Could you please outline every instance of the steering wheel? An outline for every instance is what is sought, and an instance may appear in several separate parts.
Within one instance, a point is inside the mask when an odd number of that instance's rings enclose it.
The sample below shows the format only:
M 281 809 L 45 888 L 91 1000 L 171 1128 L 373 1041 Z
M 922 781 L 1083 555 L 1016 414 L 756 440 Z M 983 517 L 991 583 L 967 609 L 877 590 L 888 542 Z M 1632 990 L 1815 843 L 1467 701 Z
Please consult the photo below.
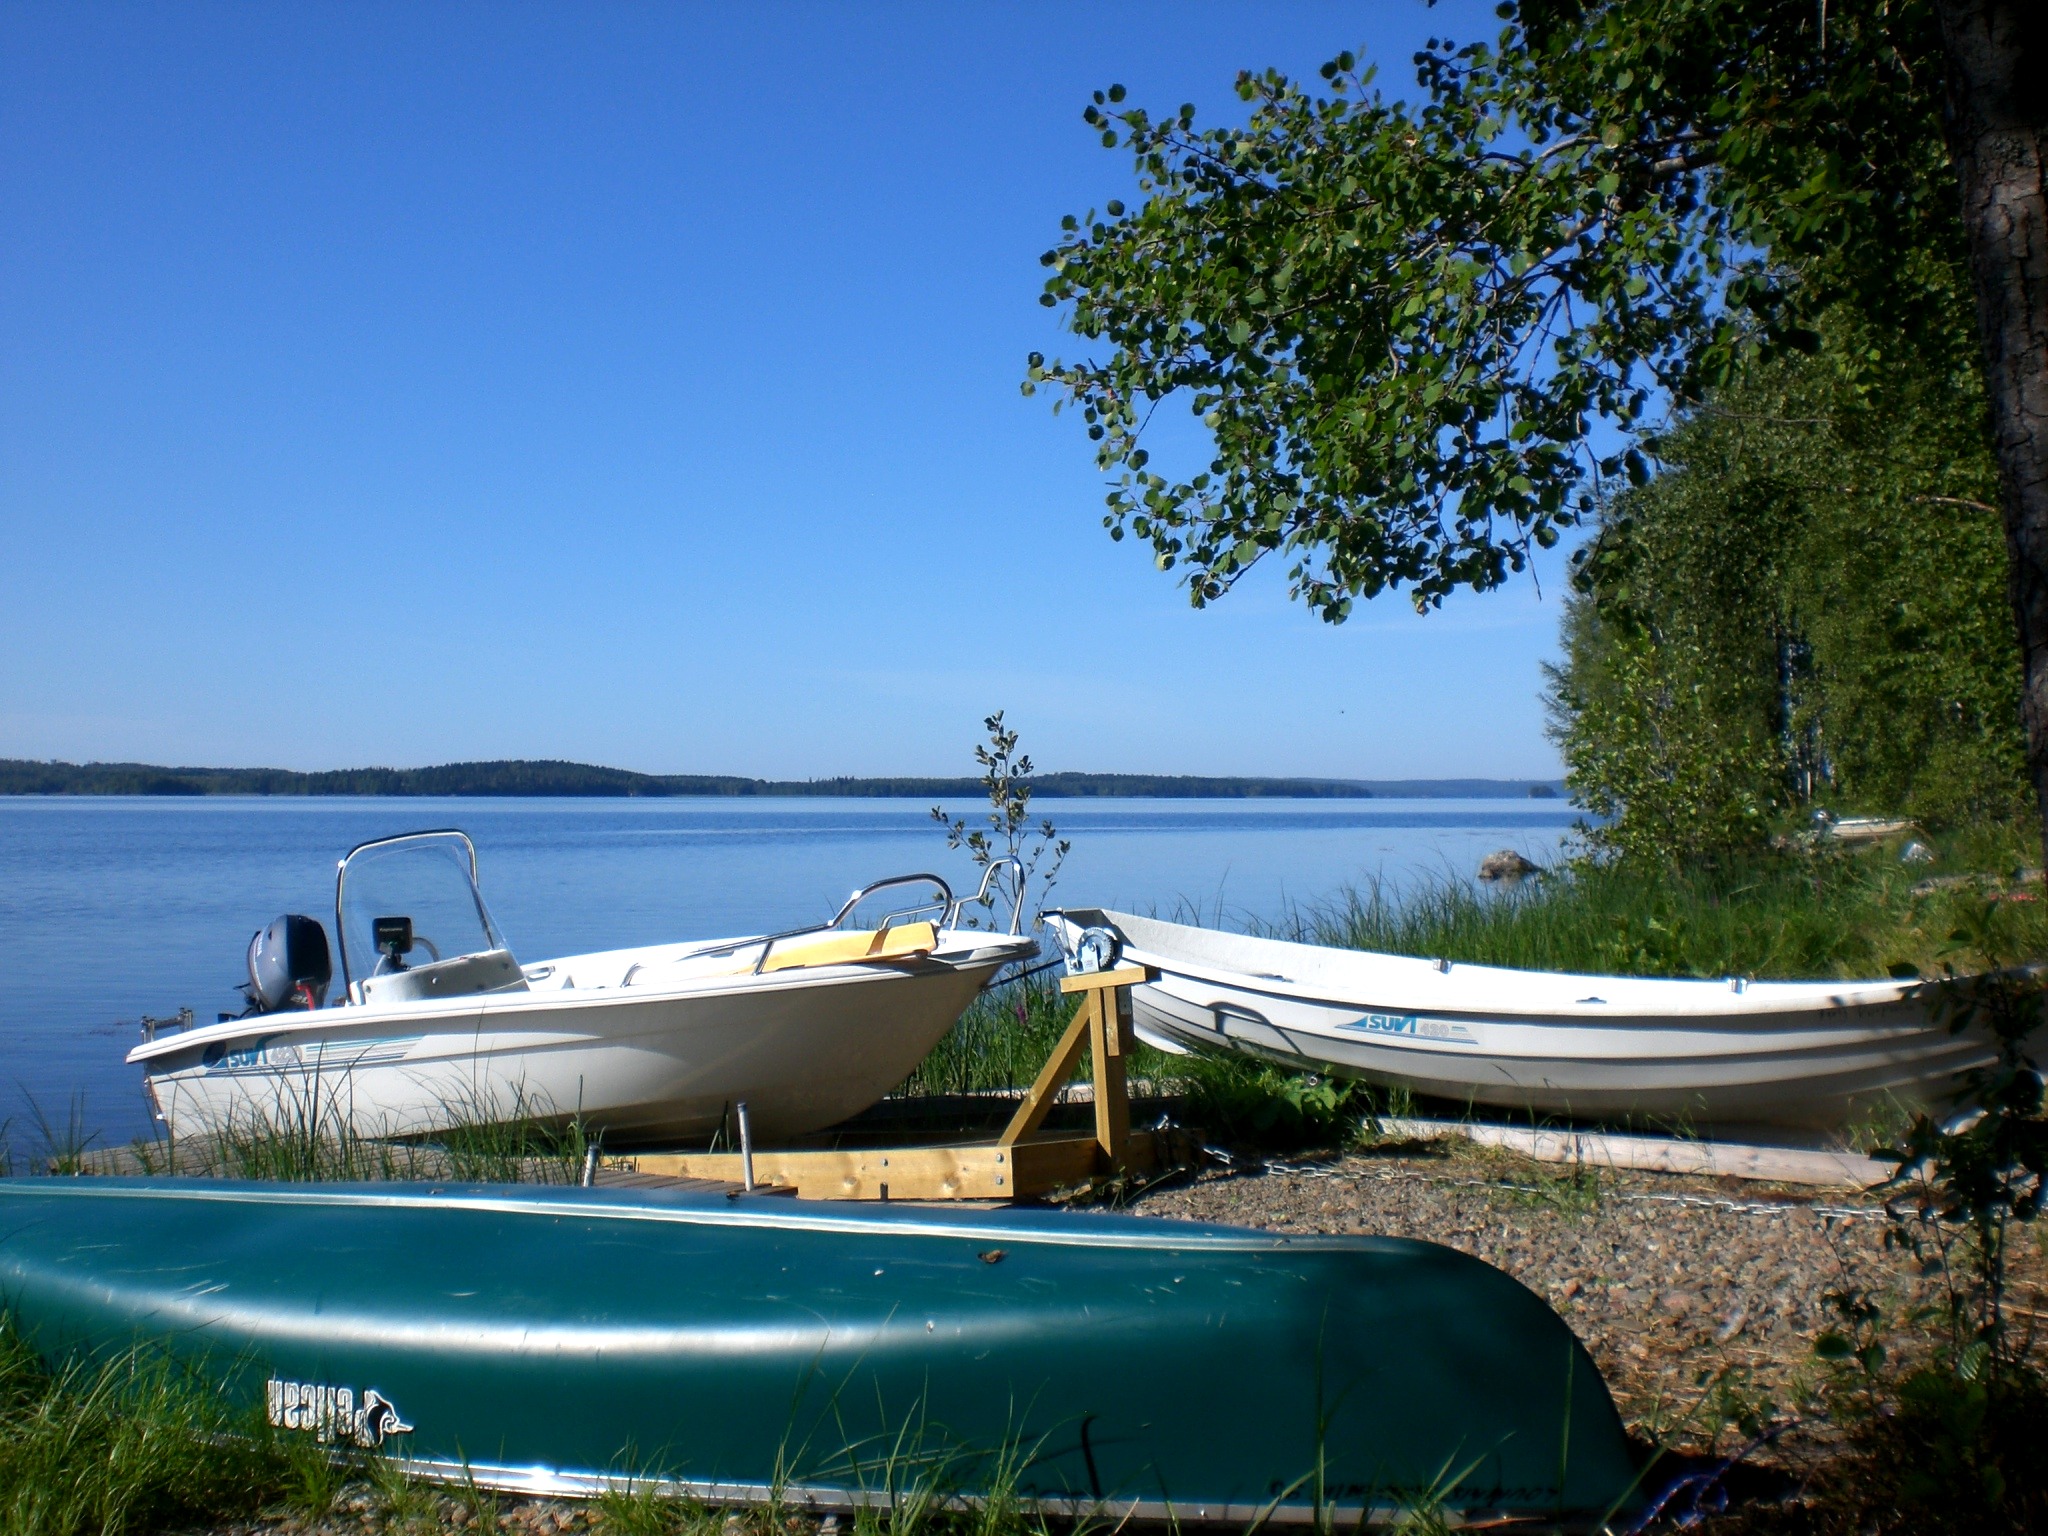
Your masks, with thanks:
M 397 974 L 409 969 L 400 958 L 386 951 L 380 951 L 372 976 Z M 424 947 L 433 961 L 438 962 L 441 958 L 436 945 L 425 936 L 414 933 L 413 944 L 415 948 Z

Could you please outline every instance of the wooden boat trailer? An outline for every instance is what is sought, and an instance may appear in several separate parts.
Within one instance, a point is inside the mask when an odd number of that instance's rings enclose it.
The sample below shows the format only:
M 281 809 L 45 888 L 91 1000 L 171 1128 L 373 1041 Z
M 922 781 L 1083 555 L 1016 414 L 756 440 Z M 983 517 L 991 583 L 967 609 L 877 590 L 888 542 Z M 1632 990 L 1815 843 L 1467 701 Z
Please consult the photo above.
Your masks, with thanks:
M 1144 1173 L 1169 1165 L 1181 1155 L 1175 1132 L 1131 1130 L 1127 1064 L 1134 1042 L 1130 987 L 1157 977 L 1145 967 L 1127 967 L 1061 978 L 1061 993 L 1079 996 L 1078 1006 L 1063 1035 L 1001 1134 L 994 1141 L 940 1142 L 882 1148 L 801 1148 L 711 1152 L 641 1153 L 606 1159 L 606 1165 L 644 1174 L 715 1180 L 808 1199 L 1009 1201 L 1033 1198 L 1100 1178 Z M 1043 1124 L 1085 1049 L 1092 1056 L 1094 1126 L 1092 1134 L 1049 1134 Z

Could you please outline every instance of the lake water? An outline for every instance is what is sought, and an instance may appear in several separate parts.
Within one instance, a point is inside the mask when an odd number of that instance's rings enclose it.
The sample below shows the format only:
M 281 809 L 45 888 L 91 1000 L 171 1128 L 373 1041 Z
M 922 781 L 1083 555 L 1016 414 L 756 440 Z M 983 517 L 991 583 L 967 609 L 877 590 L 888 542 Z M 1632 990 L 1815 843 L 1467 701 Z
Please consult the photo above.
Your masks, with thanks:
M 15 1145 L 33 1145 L 36 1110 L 61 1125 L 80 1094 L 86 1123 L 116 1143 L 147 1131 L 137 1072 L 123 1063 L 140 1015 L 237 1010 L 249 935 L 281 912 L 307 912 L 332 927 L 334 863 L 352 844 L 393 832 L 459 826 L 476 840 L 484 895 L 516 955 L 525 960 L 603 948 L 763 931 L 827 918 L 850 890 L 887 874 L 932 870 L 971 890 L 974 876 L 964 855 L 949 852 L 925 802 L 870 799 L 663 799 L 83 798 L 0 798 L 0 1122 L 12 1120 Z M 1340 898 L 1345 886 L 1470 875 L 1486 852 L 1509 846 L 1542 863 L 1552 857 L 1576 816 L 1562 800 L 1094 800 L 1038 801 L 1073 844 L 1054 902 L 1114 906 L 1235 926 Z M 976 807 L 964 801 L 948 808 L 971 819 Z

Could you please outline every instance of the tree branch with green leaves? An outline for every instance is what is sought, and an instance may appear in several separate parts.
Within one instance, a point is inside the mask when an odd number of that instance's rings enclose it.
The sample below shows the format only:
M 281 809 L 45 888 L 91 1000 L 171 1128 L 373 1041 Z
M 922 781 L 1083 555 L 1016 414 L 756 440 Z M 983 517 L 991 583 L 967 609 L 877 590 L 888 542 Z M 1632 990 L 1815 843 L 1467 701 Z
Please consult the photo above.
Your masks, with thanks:
M 1107 144 L 1132 154 L 1145 202 L 1066 222 L 1042 302 L 1067 306 L 1075 333 L 1114 342 L 1109 356 L 1070 362 L 1031 358 L 1025 390 L 1051 389 L 1083 415 L 1111 485 L 1105 526 L 1150 542 L 1161 569 L 1179 569 L 1197 607 L 1216 599 L 1269 553 L 1291 555 L 1290 591 L 1332 622 L 1348 616 L 1353 599 L 1405 586 L 1419 607 L 1438 603 L 1458 586 L 1496 587 L 1591 507 L 1601 478 L 1646 468 L 1632 448 L 1593 451 L 1596 423 L 1627 431 L 1734 344 L 1722 294 L 1745 266 L 1729 253 L 1729 216 L 1703 194 L 1713 149 L 1685 124 L 1621 126 L 1562 109 L 1521 54 L 1445 45 L 1417 57 L 1426 97 L 1418 107 L 1387 99 L 1349 53 L 1323 68 L 1328 94 L 1313 95 L 1277 72 L 1239 77 L 1249 122 L 1197 131 L 1192 106 L 1157 120 L 1113 86 L 1085 114 Z M 1176 480 L 1154 468 L 1145 435 L 1158 405 L 1184 398 L 1216 445 L 1207 470 Z

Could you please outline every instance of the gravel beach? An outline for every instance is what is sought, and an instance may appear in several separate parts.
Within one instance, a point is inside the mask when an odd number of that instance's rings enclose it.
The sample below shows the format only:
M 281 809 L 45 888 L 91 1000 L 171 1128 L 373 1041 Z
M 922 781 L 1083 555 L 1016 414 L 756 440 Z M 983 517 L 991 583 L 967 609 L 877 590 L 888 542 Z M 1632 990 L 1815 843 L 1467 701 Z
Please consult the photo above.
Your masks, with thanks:
M 1594 1170 L 1579 1173 L 1460 1142 L 1306 1162 L 1242 1160 L 1154 1188 L 1134 1202 L 1136 1212 L 1289 1231 L 1409 1236 L 1450 1245 L 1501 1268 L 1547 1299 L 1586 1344 L 1634 1434 L 1700 1452 L 1730 1442 L 1723 1409 L 1768 1405 L 1780 1416 L 1805 1410 L 1824 1372 L 1812 1349 L 1816 1337 L 1841 1323 L 1828 1294 L 1860 1292 L 1881 1308 L 1893 1360 L 1910 1360 L 1928 1347 L 1925 1332 L 1904 1326 L 1910 1309 L 1936 1299 L 1937 1280 L 1920 1274 L 1911 1255 L 1885 1242 L 1889 1222 L 1879 1201 L 1856 1192 L 1782 1189 L 1738 1181 Z M 2009 1290 L 2021 1323 L 2043 1307 L 2048 1261 L 2037 1231 L 2019 1229 Z M 1824 1451 L 1833 1438 L 1825 1421 L 1812 1417 L 1788 1443 L 1786 1455 Z

